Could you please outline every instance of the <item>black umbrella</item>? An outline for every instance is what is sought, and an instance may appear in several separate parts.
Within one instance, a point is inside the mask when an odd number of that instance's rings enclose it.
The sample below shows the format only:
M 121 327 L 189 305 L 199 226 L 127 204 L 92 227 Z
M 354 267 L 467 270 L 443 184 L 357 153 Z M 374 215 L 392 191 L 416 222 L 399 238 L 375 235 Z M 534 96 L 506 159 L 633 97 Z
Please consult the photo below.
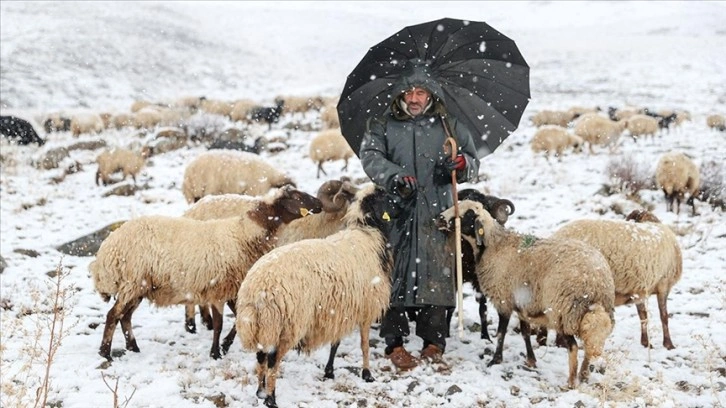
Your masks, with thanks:
M 472 130 L 480 158 L 490 153 L 511 133 L 516 129 L 530 97 L 529 84 L 529 67 L 513 41 L 484 22 L 477 22 L 446 18 L 407 27 L 371 48 L 348 77 L 337 108 L 341 125 L 341 132 L 358 155 L 368 119 L 384 114 L 396 96 L 392 92 L 402 72 L 412 63 L 424 63 L 432 78 L 443 90 L 442 98 L 449 114 L 465 124 Z

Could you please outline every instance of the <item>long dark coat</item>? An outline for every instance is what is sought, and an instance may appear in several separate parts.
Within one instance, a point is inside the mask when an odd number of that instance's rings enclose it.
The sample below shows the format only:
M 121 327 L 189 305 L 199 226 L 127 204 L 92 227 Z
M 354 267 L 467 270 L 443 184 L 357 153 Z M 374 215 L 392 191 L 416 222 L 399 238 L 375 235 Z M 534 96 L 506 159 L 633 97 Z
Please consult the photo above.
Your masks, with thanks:
M 456 271 L 451 249 L 446 247 L 446 234 L 436 229 L 435 220 L 442 211 L 453 205 L 450 173 L 437 166 L 447 155 L 443 152 L 446 136 L 440 115 L 444 107 L 437 85 L 409 76 L 401 86 L 401 92 L 413 86 L 424 86 L 434 94 L 434 106 L 424 114 L 412 118 L 401 109 L 398 97 L 382 119 L 371 120 L 361 146 L 360 155 L 363 169 L 373 182 L 382 187 L 391 195 L 391 200 L 398 204 L 398 208 L 389 214 L 392 223 L 390 237 L 394 255 L 394 269 L 392 279 L 391 306 L 419 306 L 424 305 L 455 306 L 455 283 Z M 457 173 L 457 182 L 469 181 L 478 174 L 479 161 L 470 131 L 453 118 L 448 118 L 459 152 L 464 154 L 467 162 L 466 170 Z M 418 184 L 418 192 L 407 201 L 397 196 L 397 181 L 406 174 L 416 177 Z

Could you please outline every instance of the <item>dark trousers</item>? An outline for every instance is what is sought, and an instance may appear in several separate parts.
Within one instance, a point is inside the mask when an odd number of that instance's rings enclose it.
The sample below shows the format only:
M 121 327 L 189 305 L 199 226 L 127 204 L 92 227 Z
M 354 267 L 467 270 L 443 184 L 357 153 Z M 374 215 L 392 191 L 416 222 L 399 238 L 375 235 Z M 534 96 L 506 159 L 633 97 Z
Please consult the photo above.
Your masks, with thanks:
M 416 308 L 416 335 L 423 339 L 423 348 L 433 343 L 443 350 L 445 350 L 446 342 L 446 338 L 449 334 L 449 326 L 447 320 L 447 307 L 443 306 L 424 305 Z M 384 338 L 390 352 L 394 347 L 403 346 L 403 337 L 410 335 L 409 320 L 406 311 L 412 309 L 403 307 L 393 307 L 388 309 L 383 318 L 380 328 L 380 336 Z

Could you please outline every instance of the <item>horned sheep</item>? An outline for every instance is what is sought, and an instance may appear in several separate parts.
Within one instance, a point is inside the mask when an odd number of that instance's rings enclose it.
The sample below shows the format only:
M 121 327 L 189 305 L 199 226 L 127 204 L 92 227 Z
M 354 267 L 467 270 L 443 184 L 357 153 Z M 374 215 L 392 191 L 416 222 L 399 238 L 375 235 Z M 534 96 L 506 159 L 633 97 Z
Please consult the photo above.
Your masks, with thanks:
M 686 203 L 692 205 L 692 214 L 696 216 L 695 197 L 698 195 L 700 187 L 700 173 L 698 168 L 692 160 L 682 153 L 678 152 L 670 152 L 661 156 L 657 164 L 655 177 L 657 186 L 663 191 L 666 199 L 667 211 L 675 212 L 673 206 L 678 215 L 680 211 L 680 205 L 687 192 L 689 196 Z
M 186 167 L 182 187 L 182 191 L 188 203 L 193 203 L 207 195 L 231 194 L 264 195 L 272 188 L 294 183 L 291 178 L 255 154 L 247 152 L 224 150 L 210 150 L 198 156 Z
M 321 212 L 321 204 L 318 199 L 289 186 L 279 190 L 277 194 L 259 202 L 257 206 L 239 217 L 202 221 L 182 217 L 144 216 L 128 221 L 106 238 L 99 248 L 96 258 L 89 266 L 95 288 L 106 302 L 113 296 L 117 300 L 108 313 L 99 354 L 111 361 L 112 336 L 120 320 L 128 351 L 139 351 L 131 323 L 132 315 L 144 297 L 158 306 L 185 304 L 212 304 L 214 332 L 210 355 L 216 359 L 220 358 L 219 339 L 222 328 L 222 314 L 224 303 L 235 299 L 241 282 L 254 262 L 273 247 L 279 227 L 301 217 L 305 212 Z
M 539 128 L 535 133 L 531 142 L 531 147 L 534 153 L 544 152 L 548 159 L 550 151 L 554 153 L 560 159 L 566 148 L 572 148 L 576 152 L 581 150 L 584 141 L 581 137 L 571 133 L 564 127 L 553 125 L 548 125 Z
M 641 344 L 646 347 L 651 347 L 647 330 L 647 300 L 650 295 L 655 294 L 657 298 L 663 332 L 663 346 L 670 350 L 674 348 L 669 331 L 668 322 L 667 298 L 672 287 L 680 280 L 682 273 L 682 257 L 681 250 L 674 233 L 649 212 L 640 212 L 636 210 L 627 217 L 626 221 L 606 220 L 575 220 L 562 227 L 552 235 L 553 238 L 581 240 L 600 251 L 608 261 L 615 285 L 615 306 L 635 303 L 641 323 Z
M 315 136 L 311 141 L 309 147 L 309 156 L 313 162 L 317 163 L 317 170 L 316 177 L 320 179 L 320 173 L 327 175 L 322 166 L 325 161 L 344 160 L 344 165 L 340 171 L 345 171 L 348 166 L 348 160 L 355 154 L 342 134 L 340 128 L 323 130 Z
M 579 373 L 580 382 L 588 379 L 590 361 L 602 354 L 605 341 L 613 330 L 614 284 L 607 260 L 596 250 L 581 241 L 548 238 L 542 239 L 508 230 L 496 222 L 480 203 L 466 200 L 459 203 L 461 213 L 474 212 L 478 224 L 474 231 L 461 231 L 473 238 L 485 248 L 476 270 L 480 285 L 497 309 L 499 316 L 499 323 L 497 347 L 490 365 L 501 363 L 504 338 L 511 314 L 517 310 L 527 351 L 527 365 L 536 366 L 536 360 L 529 337 L 530 324 L 549 328 L 563 334 L 568 345 L 569 363 L 568 386 L 573 389 L 576 385 L 578 348 L 575 335 L 584 341 L 585 354 Z M 449 229 L 455 212 L 453 207 L 441 213 L 438 223 L 442 229 Z
M 101 180 L 104 186 L 110 183 L 112 174 L 120 171 L 123 175 L 122 181 L 126 179 L 130 175 L 136 184 L 136 176 L 140 171 L 144 165 L 145 161 L 143 154 L 131 150 L 120 148 L 114 148 L 116 149 L 106 150 L 99 154 L 96 159 L 98 166 L 95 178 L 96 185 L 99 185 L 99 180 Z
M 333 343 L 335 347 L 342 338 L 358 327 L 363 358 L 362 377 L 367 382 L 375 381 L 369 370 L 369 336 L 371 324 L 382 316 L 390 303 L 390 275 L 393 263 L 391 251 L 387 244 L 388 225 L 383 217 L 387 196 L 384 191 L 370 184 L 359 191 L 345 216 L 346 229 L 323 239 L 309 239 L 278 247 L 259 259 L 250 270 L 237 295 L 236 327 L 244 350 L 256 352 L 258 383 L 257 396 L 265 399 L 265 406 L 276 407 L 275 390 L 281 361 L 287 352 L 296 347 L 308 354 L 323 345 Z

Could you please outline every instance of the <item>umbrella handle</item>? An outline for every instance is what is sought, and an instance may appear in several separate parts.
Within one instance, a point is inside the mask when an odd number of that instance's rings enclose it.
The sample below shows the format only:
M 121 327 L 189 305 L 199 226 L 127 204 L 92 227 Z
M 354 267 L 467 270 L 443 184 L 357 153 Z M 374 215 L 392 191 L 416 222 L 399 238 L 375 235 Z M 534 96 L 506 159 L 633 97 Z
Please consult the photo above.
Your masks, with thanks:
M 457 181 L 456 170 L 452 170 L 451 175 L 452 195 L 454 204 L 455 240 L 455 247 L 457 297 L 458 321 L 458 334 L 460 339 L 463 339 L 464 334 L 463 313 L 463 281 L 461 243 L 461 228 L 458 203 Z M 447 137 L 444 146 L 445 152 L 449 146 L 452 160 L 457 156 L 457 144 L 455 139 L 451 135 L 443 117 L 444 127 Z

